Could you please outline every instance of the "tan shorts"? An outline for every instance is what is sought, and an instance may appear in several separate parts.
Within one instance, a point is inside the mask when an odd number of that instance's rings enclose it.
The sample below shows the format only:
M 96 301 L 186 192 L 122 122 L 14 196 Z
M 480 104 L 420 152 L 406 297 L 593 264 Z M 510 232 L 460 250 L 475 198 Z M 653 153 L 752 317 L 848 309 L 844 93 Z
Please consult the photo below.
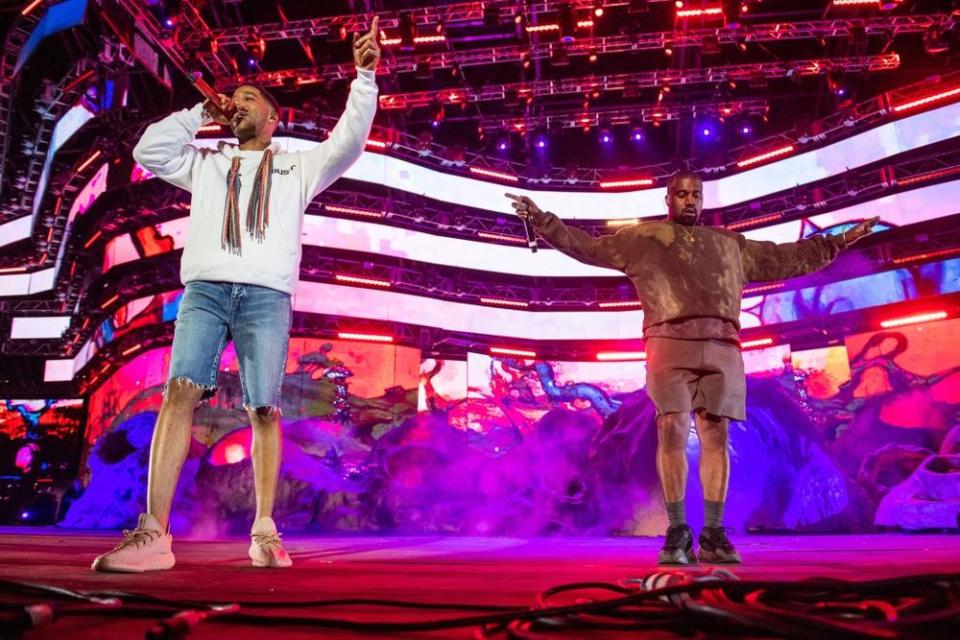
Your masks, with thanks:
M 746 388 L 743 359 L 739 348 L 734 344 L 717 340 L 690 340 L 659 337 L 651 337 L 646 340 L 647 366 L 647 391 L 659 414 L 682 412 L 704 409 L 709 413 L 737 420 L 745 420 L 745 402 Z

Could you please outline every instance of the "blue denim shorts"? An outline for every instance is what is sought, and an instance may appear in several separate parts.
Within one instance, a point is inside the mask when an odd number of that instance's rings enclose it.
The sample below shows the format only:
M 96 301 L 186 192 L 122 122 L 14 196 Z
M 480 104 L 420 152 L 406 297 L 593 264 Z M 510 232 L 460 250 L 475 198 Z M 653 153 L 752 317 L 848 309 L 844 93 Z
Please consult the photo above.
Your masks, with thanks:
M 175 381 L 192 383 L 204 389 L 203 400 L 215 395 L 221 356 L 227 341 L 232 339 L 236 350 L 245 407 L 279 409 L 292 317 L 291 298 L 289 294 L 272 289 L 253 285 L 224 282 L 192 281 L 187 284 L 181 300 L 176 321 L 168 383 Z

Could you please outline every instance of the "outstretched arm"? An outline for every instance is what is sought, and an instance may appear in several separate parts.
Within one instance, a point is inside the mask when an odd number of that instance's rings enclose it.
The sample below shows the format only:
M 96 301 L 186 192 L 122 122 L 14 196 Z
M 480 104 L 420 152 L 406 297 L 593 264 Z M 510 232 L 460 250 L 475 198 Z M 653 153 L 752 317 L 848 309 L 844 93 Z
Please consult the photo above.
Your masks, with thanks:
M 378 17 L 374 17 L 370 31 L 362 36 L 354 34 L 353 46 L 354 60 L 357 67 L 357 77 L 352 83 L 345 110 L 327 140 L 308 151 L 302 152 L 305 196 L 307 201 L 311 200 L 346 172 L 363 152 L 376 113 L 378 90 L 375 77 L 375 70 L 379 62 L 381 54 L 378 42 Z
M 615 234 L 595 237 L 578 228 L 567 226 L 553 213 L 542 211 L 530 198 L 507 193 L 507 197 L 513 200 L 512 205 L 520 218 L 529 221 L 536 232 L 558 250 L 582 262 L 601 267 L 625 271 L 628 260 L 628 228 L 622 229 Z
M 838 253 L 872 232 L 873 227 L 880 218 L 876 217 L 865 221 L 838 236 L 816 236 L 792 243 L 779 244 L 768 241 L 756 241 L 746 240 L 742 253 L 745 278 L 748 282 L 775 281 L 811 273 L 824 267 L 834 260 Z

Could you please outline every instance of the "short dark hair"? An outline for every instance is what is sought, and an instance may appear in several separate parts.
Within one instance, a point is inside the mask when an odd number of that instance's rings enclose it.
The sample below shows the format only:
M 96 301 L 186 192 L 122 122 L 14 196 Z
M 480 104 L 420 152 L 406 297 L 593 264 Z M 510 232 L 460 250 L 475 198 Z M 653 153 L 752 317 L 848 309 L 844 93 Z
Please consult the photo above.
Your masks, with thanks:
M 669 179 L 667 183 L 667 192 L 672 192 L 678 182 L 683 179 L 693 179 L 699 182 L 702 186 L 703 182 L 702 178 L 698 173 L 684 170 L 680 170 L 673 174 Z
M 271 106 L 274 111 L 279 115 L 280 111 L 280 107 L 279 103 L 273 95 L 263 86 L 255 83 L 243 83 L 238 85 L 237 90 L 241 87 L 250 87 L 255 89 Z

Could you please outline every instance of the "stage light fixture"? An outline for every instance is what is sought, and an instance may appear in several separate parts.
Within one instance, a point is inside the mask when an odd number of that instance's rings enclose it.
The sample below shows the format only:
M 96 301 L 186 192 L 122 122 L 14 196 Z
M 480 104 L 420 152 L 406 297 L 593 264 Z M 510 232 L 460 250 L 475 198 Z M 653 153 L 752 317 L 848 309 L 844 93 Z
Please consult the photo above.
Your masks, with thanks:
M 676 14 L 677 19 L 682 19 L 702 17 L 715 17 L 723 15 L 723 9 L 720 7 L 710 7 L 699 9 L 681 9 L 682 3 L 678 4 L 678 10 Z
M 896 113 L 923 106 L 951 98 L 955 99 L 960 98 L 960 87 L 942 91 L 935 94 L 896 105 L 893 106 L 893 111 Z
M 485 304 L 508 307 L 525 308 L 529 307 L 529 302 L 517 300 L 487 297 L 481 297 L 479 302 Z
M 502 172 L 476 167 L 470 167 L 469 170 L 472 173 L 483 176 L 511 182 L 518 182 L 519 180 L 518 176 Z
M 415 50 L 415 41 L 417 29 L 415 22 L 409 12 L 404 12 L 400 14 L 398 22 L 399 43 L 402 51 L 407 52 L 411 52 Z
M 487 232 L 477 232 L 476 235 L 481 238 L 491 240 L 495 240 L 519 244 L 526 244 L 527 240 L 523 237 Z
M 348 340 L 387 343 L 391 343 L 395 340 L 392 336 L 380 334 L 372 334 L 356 332 L 338 332 L 337 336 L 341 339 Z
M 703 38 L 701 48 L 702 55 L 706 56 L 717 55 L 721 53 L 721 49 L 718 37 L 715 35 L 708 35 Z
M 438 104 L 435 110 L 431 122 L 432 127 L 438 127 L 440 123 L 444 120 L 446 116 L 445 107 L 443 104 Z
M 335 205 L 325 203 L 323 206 L 326 211 L 333 213 L 339 213 L 364 217 L 383 218 L 384 212 L 380 211 L 376 211 L 345 206 Z
M 561 67 L 570 66 L 570 61 L 569 56 L 565 47 L 561 45 L 556 47 L 551 56 L 550 61 L 552 66 Z
M 493 355 L 508 355 L 519 356 L 529 358 L 537 358 L 537 353 L 533 351 L 513 348 L 505 347 L 491 347 L 489 351 Z
M 832 72 L 827 75 L 827 85 L 829 89 L 836 97 L 841 98 L 847 97 L 849 91 L 846 82 L 840 74 Z
M 575 33 L 577 26 L 577 21 L 575 15 L 573 6 L 569 3 L 562 3 L 558 9 L 558 24 L 561 35 L 560 42 L 571 43 L 575 40 Z
M 609 189 L 629 187 L 653 186 L 655 180 L 648 178 L 633 178 L 631 179 L 627 179 L 612 181 L 602 181 L 599 185 L 601 189 Z
M 742 0 L 721 0 L 721 6 L 725 20 L 725 26 L 730 29 L 735 29 L 741 27 L 741 16 L 743 8 Z
M 433 75 L 432 65 L 429 60 L 421 60 L 416 62 L 414 75 L 416 79 L 423 80 L 427 80 L 432 79 Z
M 647 356 L 645 352 L 641 351 L 612 351 L 610 352 L 598 352 L 595 357 L 599 361 L 641 361 L 646 360 Z
M 924 313 L 885 320 L 880 323 L 882 328 L 886 329 L 927 322 L 944 319 L 948 317 L 947 311 L 938 311 L 934 312 Z
M 21 15 L 25 16 L 32 12 L 35 8 L 41 4 L 45 0 L 34 0 L 21 10 Z
M 926 52 L 931 55 L 938 55 L 950 50 L 950 44 L 940 25 L 931 25 L 923 35 L 923 45 Z
M 560 25 L 555 23 L 546 23 L 548 24 L 531 25 L 526 27 L 526 33 L 540 33 L 560 30 Z
M 82 172 L 101 156 L 102 152 L 101 150 L 95 150 L 87 159 L 83 161 L 81 165 L 77 167 L 76 173 L 80 173 Z
M 794 145 L 786 145 L 786 146 L 755 156 L 737 162 L 737 166 L 740 168 L 760 163 L 772 158 L 782 156 L 793 152 L 795 148 Z
M 746 341 L 741 343 L 741 349 L 748 349 L 766 346 L 769 346 L 773 344 L 773 338 L 764 338 L 760 339 Z
M 251 34 L 246 43 L 246 50 L 248 55 L 248 59 L 254 61 L 254 64 L 262 62 L 265 56 L 267 44 L 265 39 L 263 39 L 259 34 Z
M 344 274 L 335 274 L 335 281 L 350 284 L 357 284 L 373 286 L 384 288 L 389 288 L 393 285 L 389 280 L 361 277 Z
M 610 129 L 605 127 L 600 130 L 598 134 L 598 138 L 599 142 L 605 145 L 611 143 L 613 140 L 613 135 Z

